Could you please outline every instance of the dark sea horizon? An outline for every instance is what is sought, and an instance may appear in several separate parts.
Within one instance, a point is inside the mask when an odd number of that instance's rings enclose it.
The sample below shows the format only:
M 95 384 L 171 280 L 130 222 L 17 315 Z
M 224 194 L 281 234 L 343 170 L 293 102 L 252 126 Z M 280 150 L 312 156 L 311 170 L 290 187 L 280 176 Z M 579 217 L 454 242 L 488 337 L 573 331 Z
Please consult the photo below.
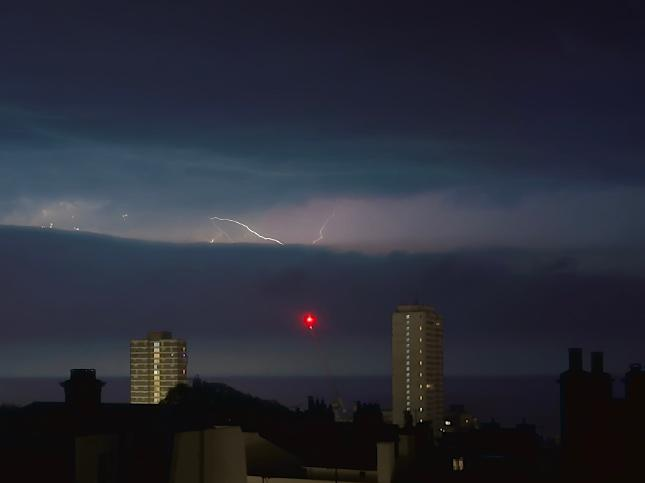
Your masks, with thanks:
M 544 436 L 551 437 L 559 434 L 559 387 L 556 381 L 558 377 L 553 375 L 530 375 L 526 376 L 445 376 L 445 405 L 464 404 L 469 411 L 482 422 L 494 419 L 505 426 L 513 426 L 523 420 L 535 425 L 538 432 Z M 348 376 L 331 378 L 322 376 L 201 376 L 205 380 L 211 382 L 222 382 L 242 391 L 264 399 L 275 400 L 290 408 L 304 408 L 309 395 L 331 401 L 339 395 L 349 411 L 356 401 L 379 403 L 385 411 L 391 407 L 390 376 L 378 376 Z M 37 377 L 0 378 L 0 404 L 24 405 L 34 401 L 63 401 L 63 391 L 59 384 L 63 378 Z M 103 402 L 129 402 L 129 377 L 102 377 L 107 384 L 103 390 Z

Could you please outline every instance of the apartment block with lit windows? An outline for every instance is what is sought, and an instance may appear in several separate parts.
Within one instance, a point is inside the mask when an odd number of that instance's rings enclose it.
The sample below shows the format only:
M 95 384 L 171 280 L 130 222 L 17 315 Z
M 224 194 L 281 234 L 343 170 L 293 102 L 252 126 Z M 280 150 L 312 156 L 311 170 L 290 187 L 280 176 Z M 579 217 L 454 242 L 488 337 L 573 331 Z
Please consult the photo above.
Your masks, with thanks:
M 175 339 L 170 332 L 162 331 L 150 332 L 145 339 L 135 339 L 130 341 L 130 404 L 157 404 L 164 398 L 169 390 L 180 383 L 185 383 L 187 379 L 187 359 L 186 342 L 181 339 Z
M 443 320 L 433 307 L 426 305 L 400 305 L 392 315 L 392 413 L 393 423 L 403 427 L 408 412 L 413 424 L 431 421 L 435 435 L 443 428 L 444 399 L 443 378 Z

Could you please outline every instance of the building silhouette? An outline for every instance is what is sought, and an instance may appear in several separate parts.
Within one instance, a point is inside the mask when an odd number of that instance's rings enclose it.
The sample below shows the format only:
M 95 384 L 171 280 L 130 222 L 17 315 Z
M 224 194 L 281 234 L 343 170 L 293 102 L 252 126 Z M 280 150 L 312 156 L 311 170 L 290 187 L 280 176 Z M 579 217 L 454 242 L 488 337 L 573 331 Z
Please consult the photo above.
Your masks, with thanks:
M 80 410 L 86 410 L 98 407 L 101 403 L 101 395 L 102 389 L 105 384 L 103 381 L 97 379 L 95 369 L 70 369 L 70 379 L 60 383 L 64 390 L 65 394 L 65 402 L 72 407 L 78 408 Z
M 426 305 L 399 305 L 393 314 L 392 321 L 392 422 L 402 428 L 411 419 L 412 424 L 423 423 L 431 423 L 436 436 L 442 427 L 444 407 L 443 374 L 443 320 L 433 307 Z
M 261 483 L 270 479 L 292 483 L 343 481 L 352 482 L 391 483 L 396 459 L 395 451 L 397 428 L 377 418 L 364 418 L 357 422 L 334 422 L 330 406 L 321 401 L 312 401 L 314 413 L 317 407 L 324 410 L 322 416 L 291 410 L 273 401 L 267 401 L 238 391 L 226 385 L 195 380 L 193 385 L 177 385 L 161 404 L 102 403 L 100 399 L 101 382 L 93 369 L 73 369 L 69 380 L 61 384 L 66 392 L 66 402 L 35 402 L 23 407 L 0 407 L 0 451 L 3 481 L 37 482 L 118 483 Z
M 634 363 L 630 365 L 630 369 L 626 374 L 624 379 L 625 387 L 625 399 L 632 402 L 635 405 L 640 405 L 645 408 L 645 371 L 643 371 L 642 365 L 638 363 Z
M 163 400 L 170 389 L 181 383 L 185 383 L 187 379 L 187 353 L 185 340 L 173 338 L 171 332 L 163 331 L 153 331 L 144 339 L 130 340 L 130 404 L 156 404 Z
M 591 371 L 584 370 L 582 359 L 582 348 L 571 348 L 569 352 L 569 368 L 561 374 L 559 381 L 560 386 L 561 408 L 562 475 L 566 481 L 619 481 L 623 482 L 644 481 L 641 465 L 642 454 L 645 449 L 645 414 L 643 410 L 645 399 L 645 375 L 640 364 L 632 364 L 625 376 L 625 398 L 614 398 L 612 393 L 613 379 L 604 369 L 602 352 L 591 352 Z

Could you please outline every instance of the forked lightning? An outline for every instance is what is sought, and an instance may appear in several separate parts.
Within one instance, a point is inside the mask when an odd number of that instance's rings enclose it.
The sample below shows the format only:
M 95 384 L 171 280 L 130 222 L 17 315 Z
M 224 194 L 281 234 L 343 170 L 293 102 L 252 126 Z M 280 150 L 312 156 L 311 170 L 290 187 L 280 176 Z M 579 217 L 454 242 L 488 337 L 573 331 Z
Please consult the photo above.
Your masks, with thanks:
M 210 220 L 214 220 L 230 222 L 237 224 L 241 226 L 257 237 L 264 240 L 269 241 L 282 245 L 284 245 L 284 243 L 274 238 L 269 237 L 262 235 L 245 224 L 237 220 L 217 217 L 210 217 Z

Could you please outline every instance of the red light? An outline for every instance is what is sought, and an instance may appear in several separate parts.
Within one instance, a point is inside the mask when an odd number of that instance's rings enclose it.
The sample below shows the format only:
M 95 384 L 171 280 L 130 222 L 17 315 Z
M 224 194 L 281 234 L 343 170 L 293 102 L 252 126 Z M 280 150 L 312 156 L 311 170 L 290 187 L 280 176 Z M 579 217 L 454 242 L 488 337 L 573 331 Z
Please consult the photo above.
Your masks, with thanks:
M 313 329 L 317 322 L 317 320 L 316 316 L 310 313 L 309 313 L 304 316 L 303 321 L 304 325 L 310 330 L 314 330 Z

